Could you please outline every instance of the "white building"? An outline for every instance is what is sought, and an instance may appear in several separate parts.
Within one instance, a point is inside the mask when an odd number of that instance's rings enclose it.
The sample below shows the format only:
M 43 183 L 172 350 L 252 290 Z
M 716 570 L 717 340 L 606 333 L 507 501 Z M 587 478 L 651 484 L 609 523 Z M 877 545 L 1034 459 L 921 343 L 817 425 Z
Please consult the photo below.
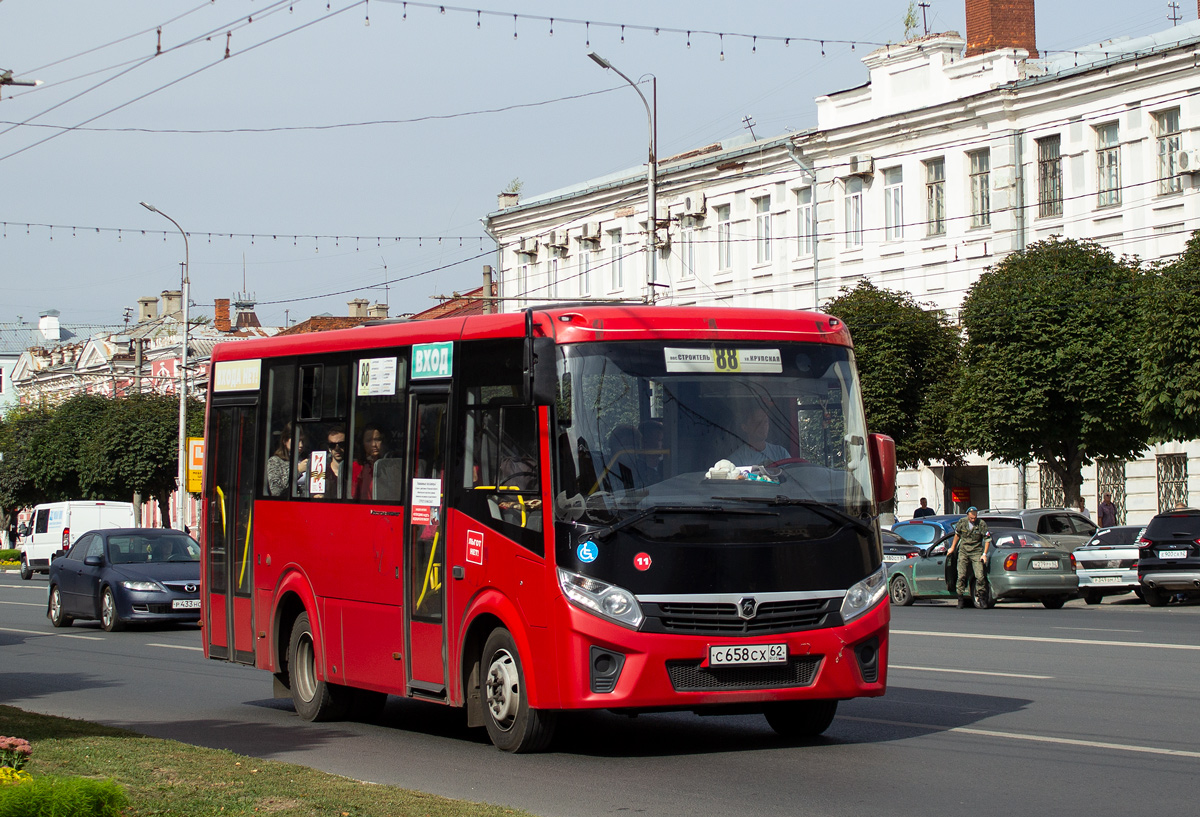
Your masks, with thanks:
M 507 195 L 485 223 L 499 244 L 499 292 L 505 310 L 556 300 L 647 298 L 652 290 L 658 303 L 814 308 L 864 278 L 888 289 L 905 291 L 953 316 L 974 280 L 1005 255 L 1053 235 L 1095 240 L 1117 254 L 1132 254 L 1150 262 L 1178 256 L 1200 221 L 1200 109 L 1195 90 L 1200 71 L 1200 20 L 1155 35 L 1086 45 L 1073 52 L 1038 56 L 1034 45 L 1033 0 L 967 0 L 968 35 L 938 34 L 875 50 L 862 60 L 870 72 L 867 84 L 817 98 L 817 128 L 757 142 L 746 136 L 659 161 L 657 282 L 647 281 L 645 168 L 638 168 L 519 202 Z M 898 512 L 906 516 L 924 494 L 938 510 L 1062 503 L 1037 466 L 1019 470 L 980 459 L 963 468 L 925 468 L 901 475 Z M 1100 493 L 1111 491 L 1129 522 L 1139 522 L 1179 501 L 1200 502 L 1200 490 L 1189 492 L 1187 473 L 1200 469 L 1200 444 L 1159 445 L 1135 462 L 1109 462 L 1085 469 L 1084 497 L 1093 511 Z

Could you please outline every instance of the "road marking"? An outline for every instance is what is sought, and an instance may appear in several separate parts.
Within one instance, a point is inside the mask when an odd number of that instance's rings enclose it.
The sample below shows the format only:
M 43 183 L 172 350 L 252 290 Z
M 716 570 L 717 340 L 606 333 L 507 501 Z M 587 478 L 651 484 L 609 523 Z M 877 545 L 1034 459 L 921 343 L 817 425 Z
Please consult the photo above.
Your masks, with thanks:
M 187 650 L 202 652 L 204 648 L 195 646 L 183 645 L 177 645 L 161 643 L 148 643 L 144 646 L 153 647 Z
M 0 604 L 4 604 L 20 606 L 29 606 L 34 607 L 43 608 L 47 605 L 44 603 L 16 602 L 12 601 L 0 601 Z
M 1200 645 L 1173 644 L 1154 642 L 1142 642 L 1090 639 L 1058 638 L 1030 636 L 998 635 L 971 633 L 955 633 L 924 631 L 897 630 L 892 629 L 890 634 L 953 638 L 1010 641 L 1062 644 L 1075 644 L 1097 646 L 1109 646 L 1151 648 L 1156 648 L 1169 650 L 1200 651 Z
M 103 637 L 53 632 L 35 631 L 26 630 L 11 628 L 0 627 L 0 632 L 7 632 L 30 635 L 59 637 L 101 641 L 105 640 Z
M 1095 628 L 1073 627 L 1065 627 L 1057 626 L 1050 629 L 1080 631 L 1109 632 L 1138 633 L 1143 632 L 1140 630 L 1121 629 L 1107 628 Z
M 1147 754 L 1162 755 L 1196 759 L 1200 759 L 1200 752 L 1194 751 L 1100 741 L 1068 738 L 965 727 L 949 727 L 918 723 L 848 716 L 839 716 L 839 719 L 943 732 L 958 733 L 976 736 L 1002 738 L 1025 741 Z
M 916 671 L 937 672 L 972 675 L 1006 677 L 1024 679 L 1051 680 L 1055 676 L 985 671 L 978 671 L 958 669 L 923 667 L 889 664 L 889 669 Z

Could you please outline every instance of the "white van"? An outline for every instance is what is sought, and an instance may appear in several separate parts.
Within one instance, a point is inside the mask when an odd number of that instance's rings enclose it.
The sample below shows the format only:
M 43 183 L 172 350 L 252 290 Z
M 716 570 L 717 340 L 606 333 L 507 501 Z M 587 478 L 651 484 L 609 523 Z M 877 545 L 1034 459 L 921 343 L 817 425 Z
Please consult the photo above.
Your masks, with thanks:
M 128 502 L 84 501 L 62 501 L 35 506 L 30 521 L 30 531 L 21 545 L 22 555 L 20 574 L 22 579 L 29 580 L 35 572 L 48 573 L 51 559 L 58 551 L 68 549 L 82 534 L 94 529 L 135 527 L 133 504 Z

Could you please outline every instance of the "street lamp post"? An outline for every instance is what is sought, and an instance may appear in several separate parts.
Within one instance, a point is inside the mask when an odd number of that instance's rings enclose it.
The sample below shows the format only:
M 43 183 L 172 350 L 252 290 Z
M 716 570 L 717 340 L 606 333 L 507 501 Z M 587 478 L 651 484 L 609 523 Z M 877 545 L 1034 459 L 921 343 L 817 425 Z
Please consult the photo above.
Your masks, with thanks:
M 179 407 L 179 429 L 177 483 L 177 525 L 180 530 L 185 529 L 186 493 L 187 398 L 187 383 L 186 374 L 188 353 L 189 291 L 189 254 L 187 234 L 175 220 L 152 205 L 145 202 L 139 202 L 143 207 L 164 217 L 176 227 L 183 237 L 185 249 L 185 259 L 182 270 L 181 292 L 182 300 L 182 342 L 178 375 Z
M 646 108 L 649 132 L 649 148 L 647 182 L 647 206 L 648 210 L 646 247 L 648 258 L 648 301 L 654 303 L 657 296 L 657 239 L 656 196 L 657 176 L 655 115 L 654 110 L 636 83 L 604 58 L 593 51 L 588 51 L 588 57 L 601 67 L 612 70 L 634 88 Z M 652 86 L 656 99 L 656 78 L 651 74 Z

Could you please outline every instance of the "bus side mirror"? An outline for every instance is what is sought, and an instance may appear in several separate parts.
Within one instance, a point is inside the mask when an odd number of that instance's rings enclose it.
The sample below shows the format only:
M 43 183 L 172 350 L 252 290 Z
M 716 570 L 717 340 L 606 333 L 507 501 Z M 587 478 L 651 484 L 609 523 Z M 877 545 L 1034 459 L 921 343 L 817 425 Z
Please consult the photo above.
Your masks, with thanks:
M 531 392 L 527 397 L 527 402 L 536 405 L 554 406 L 557 398 L 557 371 L 555 349 L 556 344 L 552 338 L 536 337 L 532 339 L 532 371 L 529 378 Z
M 896 475 L 895 442 L 890 436 L 872 432 L 869 436 L 869 451 L 872 480 L 875 493 L 875 502 L 880 503 L 887 502 L 893 499 L 895 495 Z

